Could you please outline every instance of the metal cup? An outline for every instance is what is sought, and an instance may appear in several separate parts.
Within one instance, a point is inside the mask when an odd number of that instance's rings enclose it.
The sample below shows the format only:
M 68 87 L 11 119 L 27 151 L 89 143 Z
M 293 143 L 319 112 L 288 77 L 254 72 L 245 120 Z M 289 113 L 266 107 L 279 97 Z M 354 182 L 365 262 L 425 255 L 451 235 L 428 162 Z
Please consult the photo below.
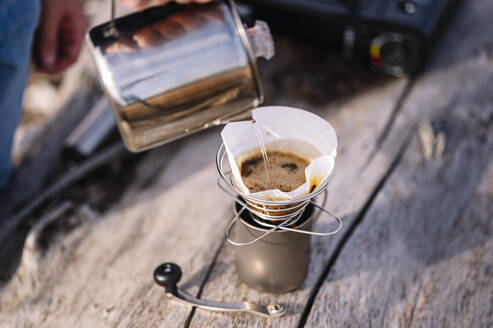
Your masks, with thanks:
M 235 247 L 236 253 L 236 266 L 238 274 L 241 280 L 250 287 L 264 292 L 275 293 L 283 293 L 297 289 L 303 282 L 308 270 L 310 250 L 310 234 L 281 230 L 277 230 L 249 245 Z M 234 240 L 246 241 L 261 237 L 269 230 L 255 223 L 251 217 L 251 213 L 245 210 L 238 214 L 242 206 L 235 202 L 235 213 L 239 215 L 239 219 L 233 228 Z M 298 223 L 297 230 L 311 231 L 312 225 L 313 204 L 309 204 Z
M 260 21 L 252 28 L 245 30 L 232 1 L 219 2 L 202 5 L 185 6 L 174 4 L 153 8 L 114 20 L 91 29 L 86 36 L 90 51 L 96 64 L 102 86 L 111 103 L 121 135 L 127 147 L 133 151 L 140 151 L 160 145 L 214 125 L 223 124 L 256 107 L 264 100 L 256 65 L 256 57 L 262 56 L 269 59 L 274 53 L 272 38 L 266 24 Z

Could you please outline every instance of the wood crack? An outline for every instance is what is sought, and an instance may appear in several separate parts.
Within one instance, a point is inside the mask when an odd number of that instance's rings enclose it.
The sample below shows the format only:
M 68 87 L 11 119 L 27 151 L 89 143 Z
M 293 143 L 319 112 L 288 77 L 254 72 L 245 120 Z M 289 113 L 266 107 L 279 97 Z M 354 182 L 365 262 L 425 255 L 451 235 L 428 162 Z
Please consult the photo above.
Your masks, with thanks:
M 415 130 L 414 127 L 407 136 L 401 146 L 398 152 L 389 167 L 373 190 L 361 209 L 351 224 L 337 244 L 334 251 L 328 260 L 325 268 L 320 275 L 315 284 L 312 288 L 306 304 L 299 321 L 297 327 L 304 327 L 312 308 L 317 295 L 328 275 L 336 263 L 339 256 L 347 242 L 358 226 L 364 219 L 373 202 L 401 161 L 405 152 L 409 145 Z

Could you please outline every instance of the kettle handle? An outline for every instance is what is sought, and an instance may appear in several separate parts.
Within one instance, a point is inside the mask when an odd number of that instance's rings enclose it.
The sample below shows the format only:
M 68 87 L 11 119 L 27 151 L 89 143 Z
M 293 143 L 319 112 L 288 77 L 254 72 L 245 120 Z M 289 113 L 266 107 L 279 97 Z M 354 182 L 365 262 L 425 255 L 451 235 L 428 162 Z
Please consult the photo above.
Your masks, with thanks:
M 112 0 L 111 3 L 111 23 L 114 24 L 115 17 L 116 11 L 116 9 L 115 0 Z
M 116 12 L 116 5 L 115 0 L 111 0 L 111 16 L 110 21 L 107 27 L 103 32 L 104 37 L 113 37 L 111 36 L 117 37 L 119 36 L 119 32 L 117 28 L 115 20 Z

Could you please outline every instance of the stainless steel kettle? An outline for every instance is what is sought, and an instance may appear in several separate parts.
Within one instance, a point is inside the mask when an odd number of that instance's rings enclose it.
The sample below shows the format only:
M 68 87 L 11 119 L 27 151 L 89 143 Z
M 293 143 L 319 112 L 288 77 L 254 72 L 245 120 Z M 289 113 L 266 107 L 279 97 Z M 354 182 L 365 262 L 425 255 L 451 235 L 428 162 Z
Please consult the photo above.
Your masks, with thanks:
M 128 149 L 135 152 L 148 149 L 212 126 L 225 123 L 258 106 L 264 99 L 256 65 L 256 57 L 262 56 L 269 59 L 274 55 L 274 46 L 267 23 L 259 21 L 253 28 L 245 29 L 238 15 L 233 1 L 218 1 L 207 4 L 182 6 L 174 3 L 115 19 L 91 29 L 87 34 L 86 39 L 97 68 L 102 86 L 111 103 L 121 135 Z

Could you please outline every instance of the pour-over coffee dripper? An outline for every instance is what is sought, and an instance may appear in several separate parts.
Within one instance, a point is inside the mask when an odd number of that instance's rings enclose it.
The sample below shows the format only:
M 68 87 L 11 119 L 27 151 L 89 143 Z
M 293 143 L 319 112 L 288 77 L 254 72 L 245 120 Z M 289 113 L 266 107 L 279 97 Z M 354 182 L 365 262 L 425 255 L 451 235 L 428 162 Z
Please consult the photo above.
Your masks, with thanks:
M 337 143 L 335 131 L 327 121 L 309 112 L 294 108 L 275 106 L 255 109 L 251 114 L 256 124 L 262 124 L 262 140 L 266 140 L 264 149 L 291 153 L 308 159 L 309 163 L 305 170 L 305 183 L 292 191 L 284 192 L 278 189 L 274 189 L 251 193 L 242 180 L 240 168 L 244 160 L 250 158 L 248 154 L 255 153 L 259 142 L 254 129 L 248 121 L 228 124 L 222 131 L 223 143 L 219 148 L 216 157 L 216 164 L 219 175 L 217 185 L 235 201 L 235 213 L 225 233 L 226 240 L 236 247 L 236 267 L 240 279 L 252 288 L 266 292 L 279 293 L 294 290 L 302 284 L 308 269 L 310 241 L 311 235 L 320 236 L 327 236 L 335 234 L 341 229 L 342 223 L 340 219 L 329 212 L 324 207 L 327 196 L 327 187 L 334 171 Z M 312 231 L 314 220 L 323 215 L 330 218 L 338 225 L 327 232 Z M 323 199 L 321 205 L 316 202 L 317 196 Z
M 263 235 L 251 240 L 247 242 L 240 242 L 232 240 L 229 233 L 232 228 L 240 219 L 239 215 L 235 215 L 226 231 L 227 240 L 232 244 L 238 246 L 248 246 L 265 237 L 276 230 L 280 230 L 289 231 L 312 235 L 323 236 L 333 235 L 341 229 L 342 223 L 340 219 L 312 201 L 317 196 L 325 192 L 330 180 L 330 177 L 320 184 L 315 190 L 308 194 L 295 199 L 280 201 L 273 201 L 256 198 L 240 190 L 235 184 L 231 169 L 229 168 L 224 144 L 219 147 L 216 157 L 216 166 L 219 174 L 218 181 L 219 188 L 232 197 L 234 201 L 242 206 L 240 214 L 245 210 L 249 212 L 253 215 L 253 219 L 258 224 L 269 229 Z M 320 232 L 300 230 L 294 227 L 304 212 L 306 207 L 311 202 L 319 210 L 335 220 L 337 223 L 337 228 L 327 232 Z
M 240 279 L 249 286 L 255 289 L 272 293 L 282 293 L 296 289 L 302 284 L 307 273 L 309 261 L 310 235 L 327 236 L 337 233 L 343 227 L 340 219 L 324 209 L 327 193 L 328 179 L 311 193 L 301 198 L 288 201 L 265 201 L 253 198 L 237 188 L 232 181 L 231 170 L 228 168 L 223 144 L 217 152 L 216 162 L 219 174 L 218 181 L 218 186 L 234 199 L 234 216 L 227 228 L 225 235 L 228 242 L 236 247 L 236 267 Z M 337 222 L 337 227 L 331 231 L 323 232 L 312 231 L 312 223 L 322 215 L 326 214 Z M 322 203 L 316 204 L 317 196 L 322 197 Z M 264 214 L 267 210 L 271 215 Z
M 307 111 L 295 108 L 280 106 L 260 107 L 251 112 L 255 123 L 254 127 L 250 121 L 235 122 L 227 124 L 221 132 L 223 143 L 218 150 L 216 158 L 216 164 L 219 175 L 219 186 L 253 215 L 253 219 L 260 225 L 271 230 L 267 231 L 266 235 L 277 229 L 296 231 L 295 225 L 306 207 L 312 199 L 324 191 L 327 187 L 334 171 L 337 145 L 337 137 L 333 128 L 326 120 Z M 267 190 L 251 192 L 243 181 L 241 170 L 242 163 L 259 149 L 260 140 L 265 141 L 264 149 L 294 154 L 307 159 L 309 164 L 304 170 L 305 182 L 293 190 L 285 192 L 274 188 Z M 340 228 L 340 220 L 324 209 L 319 209 L 339 223 L 339 227 L 333 231 L 323 233 L 302 231 L 299 232 L 319 235 L 328 235 L 336 233 Z M 244 242 L 236 242 L 228 238 L 231 243 L 237 245 L 249 245 Z M 261 138 L 257 135 L 261 126 Z M 236 197 L 241 196 L 241 201 Z

